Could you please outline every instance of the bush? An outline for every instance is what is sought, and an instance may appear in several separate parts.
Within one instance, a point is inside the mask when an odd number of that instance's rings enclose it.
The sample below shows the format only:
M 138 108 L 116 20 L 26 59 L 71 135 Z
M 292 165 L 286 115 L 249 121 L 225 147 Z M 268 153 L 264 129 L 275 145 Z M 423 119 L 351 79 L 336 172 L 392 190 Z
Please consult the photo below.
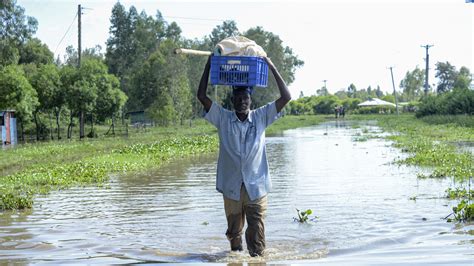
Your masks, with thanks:
M 431 95 L 423 98 L 416 113 L 416 117 L 421 117 L 431 115 L 461 115 L 459 114 L 474 115 L 474 91 L 469 89 L 453 89 L 455 90 L 434 96 Z
M 313 106 L 313 110 L 314 114 L 330 114 L 334 113 L 334 107 L 340 105 L 339 99 L 338 97 L 333 95 L 328 95 L 330 96 L 323 96 L 317 97 L 315 105 Z
M 410 102 L 406 105 L 402 106 L 403 113 L 404 112 L 408 112 L 413 113 L 417 111 L 418 110 L 419 102 L 412 101 Z

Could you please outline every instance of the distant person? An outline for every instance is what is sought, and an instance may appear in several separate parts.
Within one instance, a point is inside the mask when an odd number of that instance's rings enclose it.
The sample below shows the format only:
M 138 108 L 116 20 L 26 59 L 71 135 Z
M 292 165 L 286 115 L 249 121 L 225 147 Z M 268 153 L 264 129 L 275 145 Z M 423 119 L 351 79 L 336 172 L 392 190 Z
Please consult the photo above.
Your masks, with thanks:
M 339 110 L 338 106 L 335 106 L 334 110 L 335 112 L 335 118 L 337 119 L 339 114 Z
M 345 116 L 345 110 L 344 106 L 341 106 L 339 111 L 341 116 L 342 116 L 343 119 Z
M 216 189 L 224 195 L 224 207 L 228 225 L 226 233 L 232 251 L 242 251 L 242 232 L 246 217 L 248 225 L 245 234 L 248 252 L 252 256 L 262 256 L 265 248 L 264 220 L 267 207 L 267 194 L 271 188 L 271 182 L 269 174 L 265 145 L 265 129 L 280 117 L 280 113 L 283 108 L 291 99 L 290 93 L 283 79 L 270 59 L 264 57 L 276 81 L 281 95 L 277 100 L 254 110 L 250 110 L 252 102 L 251 97 L 253 87 L 233 87 L 233 93 L 232 100 L 234 111 L 227 110 L 211 100 L 206 94 L 210 69 L 210 63 L 211 57 L 209 57 L 200 81 L 197 97 L 204 107 L 206 113 L 205 118 L 218 129 L 219 141 L 219 155 L 217 167 Z

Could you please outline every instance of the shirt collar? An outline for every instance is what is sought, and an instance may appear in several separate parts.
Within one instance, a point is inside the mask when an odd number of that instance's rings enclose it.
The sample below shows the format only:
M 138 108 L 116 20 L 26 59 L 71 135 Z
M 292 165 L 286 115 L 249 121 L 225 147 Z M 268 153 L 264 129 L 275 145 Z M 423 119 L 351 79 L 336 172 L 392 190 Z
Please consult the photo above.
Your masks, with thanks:
M 241 122 L 244 122 L 248 120 L 251 124 L 253 121 L 253 117 L 252 119 L 253 115 L 252 117 L 253 110 L 250 110 L 248 116 L 246 120 L 245 120 Z M 240 121 L 236 114 L 235 110 L 233 113 L 233 117 L 232 121 L 235 122 L 236 122 Z

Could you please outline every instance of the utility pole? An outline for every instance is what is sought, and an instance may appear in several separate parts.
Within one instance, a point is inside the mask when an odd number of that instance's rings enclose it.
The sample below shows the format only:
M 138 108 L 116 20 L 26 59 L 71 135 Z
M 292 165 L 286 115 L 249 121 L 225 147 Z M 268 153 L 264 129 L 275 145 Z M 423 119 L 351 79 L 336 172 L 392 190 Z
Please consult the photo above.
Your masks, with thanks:
M 80 68 L 81 64 L 81 19 L 82 9 L 80 3 L 78 6 L 78 68 Z M 80 139 L 82 139 L 85 137 L 84 128 L 84 114 L 83 110 L 80 110 L 79 119 L 80 135 Z
M 397 115 L 399 115 L 398 104 L 397 96 L 394 82 L 393 71 L 393 67 L 391 67 L 393 66 L 389 67 L 391 74 L 393 89 L 393 91 L 395 99 L 396 109 Z
M 82 9 L 80 3 L 78 6 L 78 67 L 82 66 L 81 65 L 81 19 Z
M 429 77 L 429 55 L 428 50 L 429 48 L 435 46 L 433 45 L 423 45 L 420 47 L 424 47 L 426 50 L 426 54 L 425 63 L 426 61 L 425 76 L 424 93 L 425 96 L 427 96 L 429 88 L 429 81 L 428 83 Z

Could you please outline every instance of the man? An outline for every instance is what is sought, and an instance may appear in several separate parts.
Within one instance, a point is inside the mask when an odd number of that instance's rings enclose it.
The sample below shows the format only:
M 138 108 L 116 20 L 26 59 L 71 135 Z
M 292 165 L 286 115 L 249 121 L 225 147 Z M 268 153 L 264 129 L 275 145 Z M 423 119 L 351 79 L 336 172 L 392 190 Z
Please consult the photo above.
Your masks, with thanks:
M 234 87 L 232 101 L 235 111 L 233 112 L 225 109 L 212 101 L 206 95 L 210 68 L 210 56 L 202 75 L 197 95 L 198 99 L 203 105 L 206 112 L 205 119 L 214 125 L 218 130 L 220 145 L 217 173 L 216 189 L 224 195 L 224 205 L 228 226 L 226 234 L 231 246 L 231 251 L 242 251 L 242 232 L 246 218 L 248 226 L 245 235 L 248 251 L 251 256 L 262 256 L 265 248 L 264 219 L 267 206 L 267 193 L 271 190 L 271 185 L 265 148 L 265 129 L 278 118 L 283 107 L 291 100 L 291 96 L 285 83 L 278 71 L 270 59 L 265 57 L 267 64 L 274 76 L 280 93 L 279 99 L 255 110 L 250 110 L 252 87 Z

